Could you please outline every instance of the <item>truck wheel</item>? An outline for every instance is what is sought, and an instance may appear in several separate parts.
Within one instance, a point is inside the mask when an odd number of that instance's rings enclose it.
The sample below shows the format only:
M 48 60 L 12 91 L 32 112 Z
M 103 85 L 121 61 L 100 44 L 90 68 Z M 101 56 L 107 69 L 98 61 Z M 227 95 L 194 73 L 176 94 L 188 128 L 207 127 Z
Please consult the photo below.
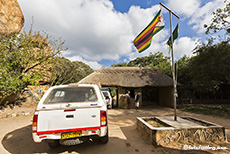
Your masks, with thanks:
M 108 133 L 108 129 L 107 132 L 105 136 L 100 138 L 101 143 L 105 144 L 108 143 L 109 139 Z
M 55 140 L 51 142 L 48 142 L 48 144 L 50 148 L 55 148 L 59 146 L 60 145 L 59 140 Z

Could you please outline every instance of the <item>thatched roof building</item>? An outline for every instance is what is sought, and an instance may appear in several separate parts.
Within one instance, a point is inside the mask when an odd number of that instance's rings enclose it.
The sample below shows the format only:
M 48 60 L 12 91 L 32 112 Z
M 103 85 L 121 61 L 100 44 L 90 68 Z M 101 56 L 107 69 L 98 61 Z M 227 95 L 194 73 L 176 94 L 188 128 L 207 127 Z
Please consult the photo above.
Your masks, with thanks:
M 126 92 L 130 90 L 131 102 L 131 108 L 135 108 L 134 97 L 134 93 L 137 92 L 141 97 L 140 104 L 141 106 L 154 105 L 158 105 L 173 106 L 173 79 L 156 69 L 151 67 L 139 68 L 141 67 L 102 67 L 86 77 L 78 83 L 99 83 L 103 86 L 108 87 L 117 87 L 116 101 L 117 100 L 115 104 L 120 108 L 127 108 L 126 97 Z
M 142 68 L 138 67 L 103 67 L 95 71 L 90 75 L 79 82 L 84 83 L 91 83 L 96 82 L 96 83 L 100 82 L 102 86 L 127 87 L 137 87 L 154 86 L 152 87 L 172 86 L 173 84 L 173 79 L 168 76 L 164 74 L 158 70 L 154 68 L 146 67 Z

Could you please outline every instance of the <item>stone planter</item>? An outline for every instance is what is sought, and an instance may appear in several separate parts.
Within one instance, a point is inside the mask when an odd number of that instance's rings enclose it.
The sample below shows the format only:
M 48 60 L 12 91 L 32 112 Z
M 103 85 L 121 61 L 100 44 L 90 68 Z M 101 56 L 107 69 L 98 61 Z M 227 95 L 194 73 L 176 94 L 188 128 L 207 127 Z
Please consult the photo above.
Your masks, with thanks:
M 178 117 L 176 122 L 172 119 L 175 117 L 137 117 L 137 128 L 150 143 L 156 145 L 164 145 L 169 144 L 173 142 L 187 143 L 188 142 L 197 142 L 218 141 L 222 141 L 226 140 L 225 132 L 225 128 L 222 126 L 209 122 L 191 117 Z M 160 127 L 155 127 L 151 125 L 149 121 L 152 121 L 150 120 L 160 123 Z

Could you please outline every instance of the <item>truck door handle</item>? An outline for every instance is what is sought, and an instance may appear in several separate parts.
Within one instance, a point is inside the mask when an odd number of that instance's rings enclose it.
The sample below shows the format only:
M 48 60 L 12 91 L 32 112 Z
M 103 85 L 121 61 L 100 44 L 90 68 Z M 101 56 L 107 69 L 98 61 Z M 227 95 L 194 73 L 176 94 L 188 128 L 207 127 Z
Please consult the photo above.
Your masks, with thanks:
M 66 115 L 66 118 L 74 118 L 74 115 Z

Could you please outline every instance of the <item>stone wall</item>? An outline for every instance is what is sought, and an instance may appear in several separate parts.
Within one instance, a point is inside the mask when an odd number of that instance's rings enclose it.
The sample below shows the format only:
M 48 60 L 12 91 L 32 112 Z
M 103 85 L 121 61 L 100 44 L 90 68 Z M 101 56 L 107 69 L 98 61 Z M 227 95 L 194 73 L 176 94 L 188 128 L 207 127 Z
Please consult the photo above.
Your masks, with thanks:
M 155 145 L 160 145 L 162 146 L 167 145 L 171 143 L 176 143 L 180 142 L 181 143 L 201 142 L 220 141 L 225 141 L 226 139 L 225 132 L 225 128 L 221 126 L 215 126 L 195 128 L 191 127 L 192 128 L 182 129 L 177 129 L 173 127 L 154 127 L 149 124 L 144 120 L 147 119 L 154 119 L 154 117 L 148 117 L 142 118 L 138 117 L 136 122 L 137 128 L 143 136 L 145 138 L 152 144 Z
M 155 135 L 156 139 L 155 139 L 157 144 L 160 145 L 169 144 L 173 142 L 180 142 L 184 143 L 193 142 L 200 142 L 219 141 L 224 141 L 225 139 L 225 132 L 223 127 L 221 128 L 215 127 L 212 127 L 208 128 L 194 128 L 188 129 L 162 130 L 157 131 L 157 132 Z

